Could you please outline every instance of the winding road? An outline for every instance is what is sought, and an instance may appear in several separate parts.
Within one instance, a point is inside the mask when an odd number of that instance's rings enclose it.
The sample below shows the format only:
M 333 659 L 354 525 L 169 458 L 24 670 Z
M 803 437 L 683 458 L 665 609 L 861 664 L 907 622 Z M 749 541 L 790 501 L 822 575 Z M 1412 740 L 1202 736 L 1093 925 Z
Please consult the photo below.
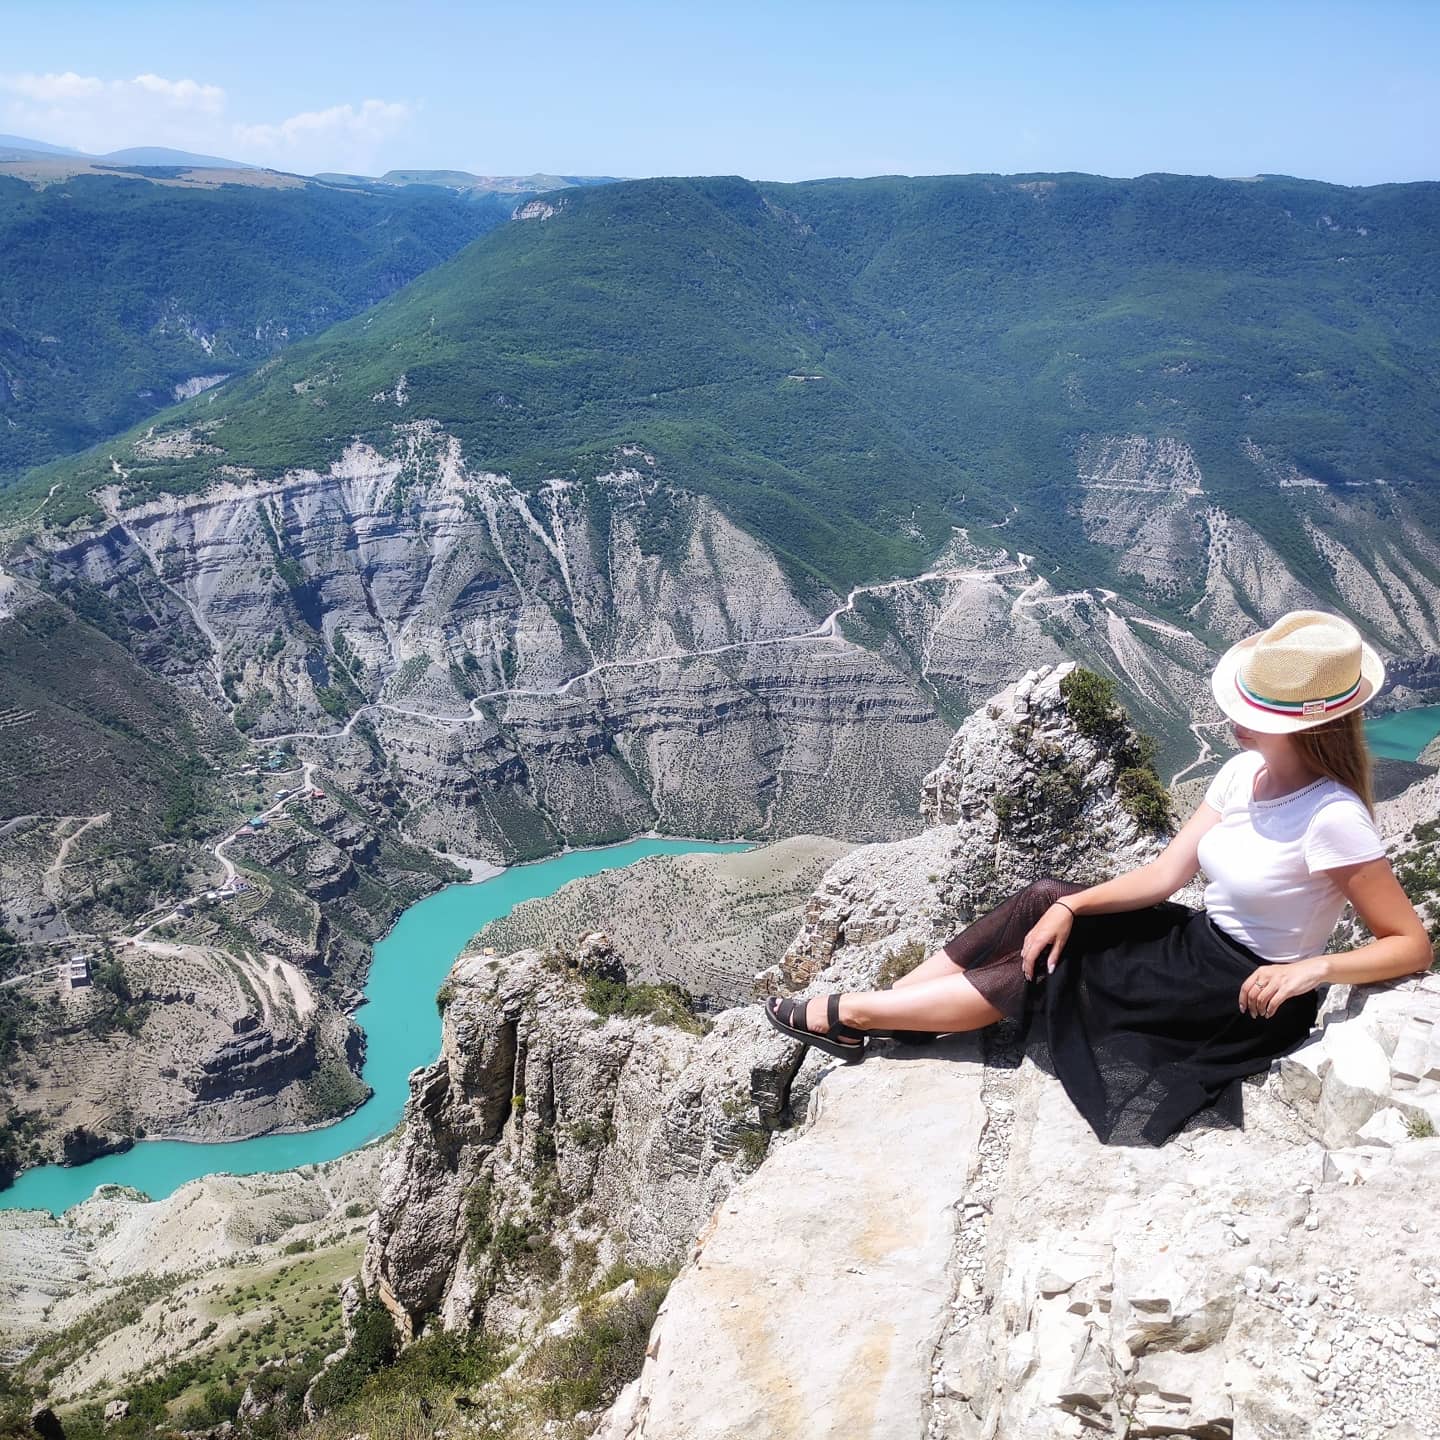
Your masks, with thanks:
M 301 784 L 259 813 L 259 817 L 267 821 L 285 810 L 291 802 L 300 797 L 311 788 L 317 762 L 307 761 L 303 764 Z M 232 829 L 210 850 L 224 870 L 223 888 L 231 888 L 237 880 L 237 867 L 224 852 L 242 831 Z M 122 943 L 135 944 L 143 943 L 150 932 L 159 926 L 180 917 L 180 907 L 190 901 L 181 901 L 169 912 L 148 923 Z
M 846 641 L 839 629 L 840 617 L 853 612 L 859 596 L 891 593 L 933 582 L 962 582 L 1024 571 L 1028 567 L 1017 562 L 986 569 L 933 570 L 911 577 L 853 587 L 845 601 L 811 629 L 731 642 L 720 645 L 641 657 L 600 662 L 552 687 L 503 687 L 471 697 L 468 714 L 451 716 L 405 708 L 386 701 L 366 702 L 338 730 L 289 732 L 263 737 L 265 743 L 281 743 L 298 740 L 328 741 L 348 737 L 357 721 L 367 712 L 382 711 L 439 724 L 464 725 L 485 719 L 478 709 L 484 702 L 510 698 L 559 698 L 587 680 L 608 672 L 641 669 L 656 665 L 821 639 Z

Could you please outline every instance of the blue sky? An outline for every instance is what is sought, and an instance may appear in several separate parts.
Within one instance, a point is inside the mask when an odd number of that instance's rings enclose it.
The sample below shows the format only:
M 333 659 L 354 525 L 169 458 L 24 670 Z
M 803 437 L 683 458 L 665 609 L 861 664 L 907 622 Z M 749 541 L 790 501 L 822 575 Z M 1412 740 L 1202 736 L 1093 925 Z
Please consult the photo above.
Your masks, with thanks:
M 99 151 L 147 142 L 194 149 L 297 171 L 456 168 L 482 173 L 727 174 L 786 180 L 836 175 L 1080 170 L 1120 176 L 1159 171 L 1232 175 L 1279 172 L 1354 184 L 1438 178 L 1440 147 L 1440 0 L 1370 0 L 1366 3 L 1200 0 L 1039 0 L 750 3 L 441 3 L 431 0 L 219 4 L 162 0 L 0 0 L 0 130 Z

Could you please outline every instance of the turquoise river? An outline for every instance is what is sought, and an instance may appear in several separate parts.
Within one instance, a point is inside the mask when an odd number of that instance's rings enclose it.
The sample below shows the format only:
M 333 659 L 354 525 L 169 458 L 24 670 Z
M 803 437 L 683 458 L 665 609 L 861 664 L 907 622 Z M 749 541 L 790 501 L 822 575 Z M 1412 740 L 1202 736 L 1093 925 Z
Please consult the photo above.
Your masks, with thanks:
M 0 1191 L 0 1208 L 43 1208 L 56 1214 L 88 1197 L 99 1184 L 123 1184 L 160 1199 L 191 1179 L 220 1171 L 244 1174 L 285 1169 L 336 1158 L 391 1131 L 401 1119 L 409 1072 L 433 1059 L 439 1047 L 439 1021 L 433 998 L 454 960 L 477 930 L 527 899 L 549 895 L 567 881 L 625 865 L 652 855 L 744 849 L 745 845 L 645 838 L 614 846 L 570 852 L 542 861 L 512 868 L 483 883 L 448 887 L 408 908 L 376 948 L 366 997 L 356 1016 L 368 1036 L 363 1076 L 375 1093 L 358 1111 L 336 1124 L 311 1131 L 214 1144 L 167 1141 L 141 1142 L 126 1153 L 103 1157 L 81 1167 L 49 1166 L 26 1172 L 11 1189 Z M 1366 733 L 1376 756 L 1413 760 L 1440 731 L 1440 707 L 1432 704 L 1368 720 Z
M 213 1144 L 171 1141 L 144 1141 L 122 1154 L 105 1156 L 79 1167 L 46 1166 L 24 1173 L 13 1187 L 0 1193 L 0 1207 L 44 1209 L 56 1214 L 89 1197 L 101 1183 L 131 1186 L 158 1200 L 188 1181 L 212 1173 L 251 1174 L 331 1160 L 383 1136 L 400 1123 L 411 1070 L 431 1062 L 439 1051 L 440 1022 L 434 997 L 451 966 L 475 932 L 525 900 L 549 895 L 566 882 L 656 855 L 744 850 L 747 844 L 643 838 L 613 846 L 568 852 L 536 863 L 517 866 L 478 884 L 451 885 L 405 909 L 388 935 L 376 945 L 364 1004 L 355 1013 L 368 1038 L 363 1076 L 375 1093 L 351 1116 L 322 1129 Z
M 1378 757 L 1414 761 L 1430 742 L 1440 735 L 1440 705 L 1426 705 L 1375 717 L 1366 722 L 1366 735 L 1373 753 Z

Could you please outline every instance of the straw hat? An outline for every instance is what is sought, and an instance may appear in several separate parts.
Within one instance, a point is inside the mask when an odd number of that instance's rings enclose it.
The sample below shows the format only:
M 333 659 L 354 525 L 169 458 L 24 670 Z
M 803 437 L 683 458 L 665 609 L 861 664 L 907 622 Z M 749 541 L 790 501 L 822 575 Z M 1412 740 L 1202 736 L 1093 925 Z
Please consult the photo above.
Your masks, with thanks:
M 1291 733 L 1325 723 L 1366 705 L 1384 682 L 1384 666 L 1379 656 L 1349 621 L 1332 613 L 1298 609 L 1285 614 L 1264 631 L 1238 642 L 1223 655 L 1212 674 L 1212 692 L 1222 711 L 1240 725 L 1262 734 Z

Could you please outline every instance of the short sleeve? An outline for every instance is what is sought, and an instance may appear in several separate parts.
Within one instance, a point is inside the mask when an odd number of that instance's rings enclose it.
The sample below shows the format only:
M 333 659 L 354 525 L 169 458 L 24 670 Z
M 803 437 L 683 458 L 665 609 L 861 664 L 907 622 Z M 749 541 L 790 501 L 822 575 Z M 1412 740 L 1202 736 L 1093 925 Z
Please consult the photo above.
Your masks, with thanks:
M 1337 796 L 1318 809 L 1309 824 L 1301 847 L 1308 870 L 1312 873 L 1359 863 L 1381 857 L 1385 854 L 1384 842 L 1370 814 L 1359 800 L 1348 796 Z
M 1205 802 L 1217 811 L 1223 814 L 1234 787 L 1237 775 L 1244 769 L 1247 752 L 1241 751 L 1225 762 L 1212 780 L 1204 797 Z

